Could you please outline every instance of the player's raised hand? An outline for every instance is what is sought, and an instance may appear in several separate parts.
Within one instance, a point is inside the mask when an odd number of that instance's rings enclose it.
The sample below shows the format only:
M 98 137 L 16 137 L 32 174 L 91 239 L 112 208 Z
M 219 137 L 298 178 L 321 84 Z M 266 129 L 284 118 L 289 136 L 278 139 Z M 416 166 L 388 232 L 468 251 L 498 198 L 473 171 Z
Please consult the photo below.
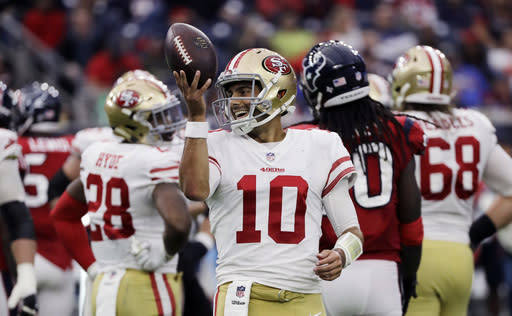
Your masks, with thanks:
M 174 76 L 178 86 L 180 89 L 187 104 L 189 116 L 189 119 L 192 120 L 196 117 L 206 115 L 206 103 L 204 99 L 204 94 L 210 86 L 212 82 L 212 78 L 208 79 L 202 87 L 198 87 L 198 83 L 201 75 L 201 73 L 198 69 L 196 72 L 194 78 L 191 84 L 189 85 L 184 71 L 180 70 L 179 72 L 173 71 Z
M 327 281 L 331 281 L 339 277 L 341 273 L 342 269 L 342 259 L 340 254 L 335 250 L 323 249 L 317 256 L 318 261 L 316 262 L 316 266 L 313 271 L 322 279 Z

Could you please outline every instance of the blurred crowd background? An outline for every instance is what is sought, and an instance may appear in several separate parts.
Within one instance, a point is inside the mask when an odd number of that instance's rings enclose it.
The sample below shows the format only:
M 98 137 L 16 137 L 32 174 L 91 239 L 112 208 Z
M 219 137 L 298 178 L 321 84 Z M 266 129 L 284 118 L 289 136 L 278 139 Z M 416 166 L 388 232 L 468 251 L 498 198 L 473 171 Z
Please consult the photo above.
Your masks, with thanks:
M 304 54 L 317 42 L 329 39 L 341 40 L 350 44 L 364 56 L 369 71 L 387 77 L 393 67 L 394 60 L 407 49 L 417 44 L 425 44 L 438 48 L 448 56 L 454 69 L 454 83 L 457 93 L 453 103 L 459 107 L 475 108 L 486 114 L 497 127 L 499 141 L 506 146 L 512 144 L 512 1 L 506 0 L 263 0 L 0 0 L 0 80 L 15 90 L 36 80 L 51 83 L 60 90 L 65 112 L 62 121 L 63 127 L 71 132 L 85 127 L 107 125 L 103 105 L 106 95 L 117 77 L 126 71 L 134 69 L 147 69 L 173 89 L 174 80 L 166 64 L 163 50 L 166 32 L 172 23 L 183 22 L 194 25 L 207 34 L 216 47 L 220 72 L 231 57 L 240 50 L 252 47 L 267 47 L 280 53 L 289 60 L 298 74 Z M 504 315 L 509 311 L 505 278 L 512 278 L 502 262 L 512 254 L 498 243 L 490 255 L 483 252 L 477 253 L 478 264 L 488 267 L 491 260 L 491 270 L 477 270 L 471 315 Z M 312 118 L 299 92 L 297 111 L 288 120 L 289 124 Z M 215 99 L 215 89 L 209 89 L 209 97 Z

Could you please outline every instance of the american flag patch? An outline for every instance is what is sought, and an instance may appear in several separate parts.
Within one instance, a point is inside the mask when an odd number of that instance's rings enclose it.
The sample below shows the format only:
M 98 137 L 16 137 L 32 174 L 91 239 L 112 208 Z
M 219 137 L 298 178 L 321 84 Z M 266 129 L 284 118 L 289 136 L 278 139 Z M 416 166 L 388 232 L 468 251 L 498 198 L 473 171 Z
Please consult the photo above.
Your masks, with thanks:
M 425 78 L 420 77 L 418 78 L 417 79 L 417 85 L 418 87 L 427 88 L 430 86 L 430 80 L 425 79 Z
M 333 82 L 334 87 L 338 87 L 346 84 L 346 80 L 345 77 L 339 77 L 341 78 L 334 79 Z
M 236 290 L 236 294 L 235 295 L 240 298 L 245 296 L 245 288 L 246 290 L 245 286 L 238 286 Z

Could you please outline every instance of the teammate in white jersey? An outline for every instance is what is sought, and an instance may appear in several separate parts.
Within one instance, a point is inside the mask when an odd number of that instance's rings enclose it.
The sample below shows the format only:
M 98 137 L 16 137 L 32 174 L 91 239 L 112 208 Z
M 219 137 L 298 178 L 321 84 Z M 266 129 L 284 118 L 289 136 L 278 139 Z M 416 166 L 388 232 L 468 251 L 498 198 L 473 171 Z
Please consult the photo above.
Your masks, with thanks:
M 36 252 L 35 232 L 33 222 L 28 209 L 24 202 L 25 198 L 25 193 L 18 167 L 18 159 L 21 155 L 21 147 L 17 143 L 17 134 L 12 130 L 16 114 L 15 107 L 12 103 L 8 88 L 4 83 L 0 81 L 0 215 L 5 225 L 10 243 L 10 247 L 1 247 L 5 249 L 10 248 L 16 264 L 17 280 L 8 300 L 3 277 L 0 281 L 0 315 L 9 315 L 8 309 L 13 309 L 20 303 L 19 315 L 35 315 L 37 311 L 36 304 L 36 278 L 34 266 L 34 260 Z M 0 250 L 0 271 L 7 271 L 8 267 L 5 254 Z
M 491 189 L 504 196 L 512 196 L 512 160 L 497 143 L 494 127 L 484 115 L 473 110 L 455 109 L 450 106 L 452 91 L 452 69 L 449 61 L 443 53 L 429 46 L 417 46 L 410 49 L 397 59 L 392 75 L 392 90 L 395 106 L 410 115 L 415 116 L 426 121 L 419 121 L 428 137 L 427 147 L 423 156 L 415 159 L 418 167 L 416 175 L 422 194 L 422 213 L 424 228 L 423 252 L 418 274 L 417 298 L 411 300 L 407 315 L 432 315 L 461 316 L 467 314 L 467 307 L 470 295 L 473 271 L 473 259 L 468 232 L 472 221 L 474 196 L 480 181 L 484 181 Z
M 48 189 L 48 201 L 56 200 L 64 191 L 67 185 L 73 180 L 78 178 L 80 170 L 81 155 L 88 146 L 93 143 L 98 141 L 107 142 L 121 140 L 120 136 L 114 134 L 111 127 L 97 127 L 93 128 L 88 128 L 78 131 L 73 140 L 71 154 L 60 169 L 51 180 Z M 123 82 L 136 79 L 145 80 L 150 81 L 159 86 L 165 92 L 169 99 L 176 99 L 176 97 L 170 93 L 166 85 L 148 72 L 143 70 L 138 69 L 136 70 L 128 71 L 118 78 L 113 87 Z M 174 123 L 177 124 L 176 129 L 184 126 L 185 120 L 178 120 Z M 173 137 L 171 141 L 177 142 L 180 137 Z
M 219 99 L 213 103 L 214 111 L 221 126 L 232 131 L 220 130 L 209 134 L 203 95 L 211 83 L 211 78 L 201 87 L 197 87 L 201 72 L 196 73 L 190 87 L 183 71 L 173 73 L 187 103 L 189 116 L 185 134 L 185 147 L 180 166 L 180 185 L 186 196 L 193 200 L 205 200 L 210 208 L 211 230 L 215 237 L 219 254 L 217 272 L 218 286 L 214 314 L 219 315 L 285 315 L 326 315 L 320 294 L 319 278 L 333 281 L 362 251 L 362 235 L 348 191 L 355 179 L 354 168 L 347 152 L 337 134 L 318 130 L 283 130 L 280 119 L 282 115 L 292 110 L 296 92 L 296 77 L 289 63 L 279 54 L 263 48 L 243 50 L 231 60 L 218 78 Z M 339 239 L 334 249 L 318 252 L 323 207 L 333 223 Z
M 92 300 L 93 315 L 181 315 L 181 278 L 176 269 L 178 257 L 174 256 L 187 240 L 190 224 L 190 219 L 185 200 L 177 185 L 179 155 L 168 148 L 154 145 L 171 139 L 176 127 L 175 123 L 182 118 L 178 102 L 170 102 L 164 90 L 151 81 L 135 79 L 118 84 L 109 93 L 105 107 L 110 124 L 116 134 L 123 138 L 123 143 L 97 142 L 89 146 L 82 155 L 80 178 L 73 181 L 58 202 L 52 214 L 57 231 L 78 263 L 85 269 L 94 281 Z M 91 249 L 80 219 L 87 211 L 91 219 Z

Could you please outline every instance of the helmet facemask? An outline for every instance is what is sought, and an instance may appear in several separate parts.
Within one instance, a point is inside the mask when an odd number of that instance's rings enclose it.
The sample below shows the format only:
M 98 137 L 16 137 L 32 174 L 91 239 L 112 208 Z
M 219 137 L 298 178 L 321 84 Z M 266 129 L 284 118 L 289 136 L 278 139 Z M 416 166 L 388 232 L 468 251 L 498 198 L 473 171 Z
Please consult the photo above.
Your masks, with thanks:
M 169 103 L 159 106 L 157 105 L 150 109 L 139 110 L 133 115 L 133 119 L 148 127 L 148 134 L 146 138 L 146 142 L 153 145 L 160 145 L 172 141 L 176 130 L 178 130 L 184 127 L 186 123 L 186 119 L 184 118 L 181 110 L 180 103 L 177 98 L 173 98 Z
M 116 134 L 122 137 L 131 143 L 141 143 L 160 146 L 168 145 L 172 141 L 176 131 L 182 129 L 186 122 L 181 111 L 180 102 L 176 96 L 169 93 L 165 85 L 163 90 L 160 85 L 150 80 L 142 79 L 132 79 L 119 84 L 112 89 L 105 104 L 105 109 L 111 126 Z

